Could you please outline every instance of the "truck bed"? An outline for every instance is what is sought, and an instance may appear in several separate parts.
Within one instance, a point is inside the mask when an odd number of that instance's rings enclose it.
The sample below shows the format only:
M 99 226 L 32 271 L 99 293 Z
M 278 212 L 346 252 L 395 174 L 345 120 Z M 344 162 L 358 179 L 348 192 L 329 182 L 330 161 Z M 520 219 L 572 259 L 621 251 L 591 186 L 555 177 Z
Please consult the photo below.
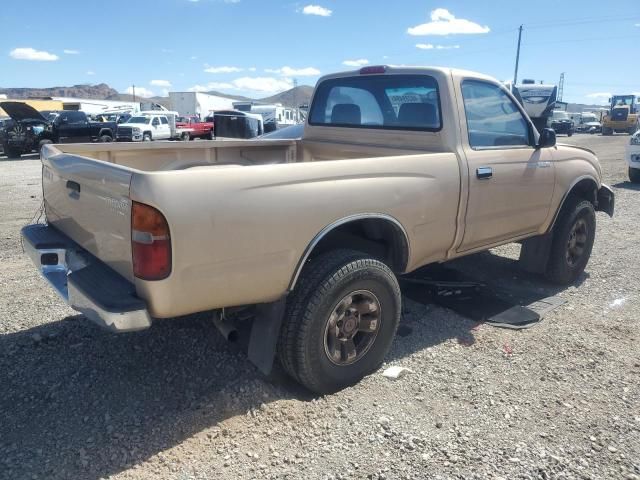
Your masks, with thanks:
M 351 215 L 384 215 L 405 226 L 416 240 L 410 254 L 408 267 L 439 259 L 450 247 L 455 236 L 460 187 L 460 160 L 454 152 L 431 153 L 420 150 L 305 139 L 197 142 L 147 142 L 139 144 L 98 144 L 46 145 L 43 154 L 43 192 L 48 223 L 134 285 L 154 317 L 168 317 L 221 307 L 271 302 L 289 289 L 297 266 L 310 242 L 329 225 Z M 151 206 L 165 215 L 171 233 L 172 269 L 170 277 L 159 281 L 143 281 L 133 275 L 131 213 L 134 201 Z

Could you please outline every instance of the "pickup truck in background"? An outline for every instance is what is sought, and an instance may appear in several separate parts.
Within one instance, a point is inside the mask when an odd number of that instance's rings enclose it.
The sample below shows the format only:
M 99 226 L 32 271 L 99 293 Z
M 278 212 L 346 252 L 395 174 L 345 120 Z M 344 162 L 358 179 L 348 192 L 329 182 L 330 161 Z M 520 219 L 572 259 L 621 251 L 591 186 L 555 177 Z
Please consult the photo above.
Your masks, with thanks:
M 158 140 L 188 140 L 193 131 L 191 128 L 186 128 L 179 126 L 176 120 L 178 117 L 176 112 L 164 111 L 160 112 L 148 111 L 143 111 L 130 118 L 124 123 L 118 125 L 116 136 L 117 141 L 136 142 Z
M 234 140 L 215 142 L 44 146 L 42 177 L 46 223 L 23 228 L 24 247 L 40 271 L 71 306 L 104 327 L 121 332 L 150 328 L 153 319 L 210 311 L 220 332 L 229 332 L 235 319 L 253 316 L 248 358 L 267 373 L 275 357 L 292 377 L 314 392 L 331 392 L 355 383 L 381 365 L 394 337 L 401 313 L 401 297 L 397 277 L 428 264 L 446 261 L 511 242 L 521 242 L 521 266 L 562 285 L 575 282 L 587 266 L 596 232 L 596 210 L 613 215 L 615 195 L 602 181 L 601 167 L 595 155 L 587 149 L 557 144 L 552 129 L 538 133 L 519 103 L 496 79 L 472 72 L 441 68 L 396 68 L 378 66 L 322 77 L 316 87 L 301 140 Z
M 190 139 L 199 138 L 213 140 L 214 138 L 214 122 L 202 121 L 198 116 L 192 115 L 194 116 L 181 116 L 176 118 L 176 126 L 182 128 L 188 128 L 192 130 L 190 134 Z
M 0 102 L 0 106 L 14 120 L 0 134 L 5 152 L 9 158 L 18 158 L 23 154 L 41 150 L 43 145 L 54 143 L 81 143 L 98 141 L 103 142 L 109 142 L 113 141 L 116 129 L 116 122 L 95 122 L 90 120 L 84 112 L 78 111 L 59 111 L 39 112 L 29 105 L 21 102 Z

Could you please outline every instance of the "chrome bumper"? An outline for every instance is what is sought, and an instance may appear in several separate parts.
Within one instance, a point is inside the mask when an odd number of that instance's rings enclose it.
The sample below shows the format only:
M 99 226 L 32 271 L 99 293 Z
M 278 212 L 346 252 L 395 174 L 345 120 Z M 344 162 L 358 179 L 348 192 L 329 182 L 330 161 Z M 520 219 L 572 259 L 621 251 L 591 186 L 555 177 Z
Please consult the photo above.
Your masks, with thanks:
M 25 251 L 43 276 L 69 305 L 100 326 L 114 332 L 127 332 L 145 329 L 151 327 L 151 318 L 144 301 L 136 296 L 134 285 L 129 282 L 56 229 L 47 225 L 36 224 L 24 227 L 21 232 Z

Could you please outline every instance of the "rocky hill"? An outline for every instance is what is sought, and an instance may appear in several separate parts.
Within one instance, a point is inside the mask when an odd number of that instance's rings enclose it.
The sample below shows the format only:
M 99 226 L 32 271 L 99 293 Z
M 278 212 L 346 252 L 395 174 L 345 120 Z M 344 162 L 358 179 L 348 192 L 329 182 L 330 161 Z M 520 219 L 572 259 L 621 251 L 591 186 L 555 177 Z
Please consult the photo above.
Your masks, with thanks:
M 95 85 L 84 84 L 67 87 L 33 88 L 0 88 L 0 94 L 4 94 L 9 98 L 16 99 L 40 97 L 50 97 L 54 96 L 59 97 L 89 98 L 96 99 L 112 99 L 116 100 L 120 94 L 114 89 L 106 84 L 103 83 Z
M 314 88 L 314 87 L 306 85 L 302 85 L 269 97 L 260 99 L 261 102 L 268 103 L 280 103 L 284 106 L 291 107 L 296 107 L 305 104 L 309 104 Z

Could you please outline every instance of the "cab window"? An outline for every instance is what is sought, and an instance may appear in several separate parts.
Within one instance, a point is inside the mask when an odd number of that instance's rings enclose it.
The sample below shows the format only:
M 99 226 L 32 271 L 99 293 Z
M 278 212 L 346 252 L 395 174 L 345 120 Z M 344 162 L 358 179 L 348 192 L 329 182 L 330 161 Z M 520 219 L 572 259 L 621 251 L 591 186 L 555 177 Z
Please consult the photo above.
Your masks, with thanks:
M 469 80 L 462 82 L 462 89 L 468 132 L 469 143 L 472 148 L 511 147 L 526 146 L 530 145 L 530 134 L 529 125 L 522 113 L 503 89 L 496 85 L 482 81 Z
M 334 126 L 355 128 L 436 131 L 440 130 L 442 126 L 441 112 L 437 82 L 433 77 L 426 75 L 362 75 L 354 77 L 337 78 L 324 81 L 318 87 L 311 110 L 309 123 L 313 125 Z
M 153 117 L 152 124 L 154 126 L 158 126 L 160 123 L 159 119 L 157 118 L 159 117 L 155 117 L 154 119 Z
M 161 122 L 163 125 L 167 125 L 168 123 L 168 119 L 165 117 L 160 117 Z

